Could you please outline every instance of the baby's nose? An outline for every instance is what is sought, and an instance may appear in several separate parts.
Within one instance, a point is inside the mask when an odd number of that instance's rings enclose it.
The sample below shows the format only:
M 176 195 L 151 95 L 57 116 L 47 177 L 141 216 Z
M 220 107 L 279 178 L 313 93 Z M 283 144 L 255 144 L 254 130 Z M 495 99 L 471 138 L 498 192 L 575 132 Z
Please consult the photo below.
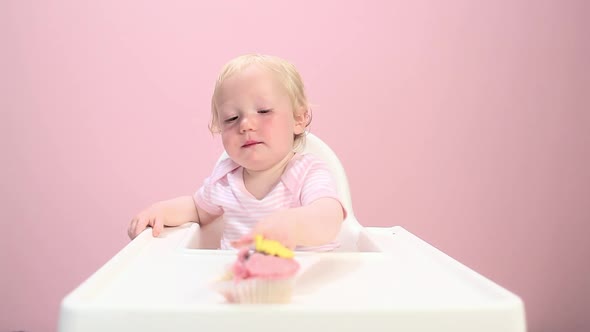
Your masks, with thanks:
M 240 130 L 243 132 L 248 131 L 255 130 L 256 126 L 256 123 L 255 116 L 249 115 L 245 115 L 241 118 L 240 125 Z

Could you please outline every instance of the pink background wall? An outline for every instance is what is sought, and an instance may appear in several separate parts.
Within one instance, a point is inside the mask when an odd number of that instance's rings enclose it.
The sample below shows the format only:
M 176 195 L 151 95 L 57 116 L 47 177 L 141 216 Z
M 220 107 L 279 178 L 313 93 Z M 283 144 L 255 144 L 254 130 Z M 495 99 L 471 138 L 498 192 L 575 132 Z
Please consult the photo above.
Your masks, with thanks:
M 355 211 L 362 224 L 383 226 L 400 225 L 525 299 L 529 331 L 581 331 L 590 329 L 587 317 L 590 250 L 587 242 L 590 214 L 590 71 L 590 7 L 586 1 L 413 1 L 409 2 L 369 1 L 343 3 L 260 1 L 132 1 L 15 1 L 0 1 L 0 145 L 2 149 L 0 202 L 2 217 L 0 330 L 52 331 L 56 328 L 60 300 L 128 243 L 126 227 L 133 214 L 154 201 L 194 191 L 208 173 L 221 150 L 220 140 L 207 132 L 210 94 L 219 68 L 231 57 L 252 51 L 279 55 L 294 61 L 304 77 L 311 101 L 316 104 L 312 131 L 328 142 L 342 159 L 351 182 Z

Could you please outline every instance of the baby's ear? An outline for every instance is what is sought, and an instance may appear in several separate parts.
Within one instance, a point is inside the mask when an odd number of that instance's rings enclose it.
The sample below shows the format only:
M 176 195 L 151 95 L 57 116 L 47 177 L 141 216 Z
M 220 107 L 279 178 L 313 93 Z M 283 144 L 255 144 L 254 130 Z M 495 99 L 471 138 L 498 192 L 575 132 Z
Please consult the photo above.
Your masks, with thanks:
M 307 108 L 302 106 L 298 107 L 294 113 L 294 117 L 295 123 L 294 133 L 297 135 L 303 133 L 305 129 L 307 126 L 309 116 L 309 112 Z

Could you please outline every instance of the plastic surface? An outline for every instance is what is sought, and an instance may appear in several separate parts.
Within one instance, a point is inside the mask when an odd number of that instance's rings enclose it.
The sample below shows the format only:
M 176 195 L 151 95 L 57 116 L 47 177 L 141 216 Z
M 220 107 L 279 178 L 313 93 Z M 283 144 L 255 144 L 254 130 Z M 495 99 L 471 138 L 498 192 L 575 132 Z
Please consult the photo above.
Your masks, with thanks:
M 60 313 L 59 332 L 86 331 L 196 331 L 223 331 L 234 329 L 241 331 L 275 331 L 278 325 L 282 331 L 318 330 L 318 326 L 325 326 L 334 331 L 356 331 L 370 327 L 370 331 L 438 331 L 525 332 L 524 304 L 518 297 L 452 259 L 400 227 L 386 228 L 364 228 L 359 234 L 356 252 L 310 253 L 297 253 L 297 258 L 304 268 L 298 278 L 292 303 L 284 305 L 241 305 L 225 303 L 223 297 L 212 290 L 209 283 L 219 277 L 226 265 L 235 259 L 235 251 L 193 249 L 201 234 L 197 224 L 167 229 L 161 238 L 153 238 L 149 230 L 144 232 L 98 271 L 63 300 Z

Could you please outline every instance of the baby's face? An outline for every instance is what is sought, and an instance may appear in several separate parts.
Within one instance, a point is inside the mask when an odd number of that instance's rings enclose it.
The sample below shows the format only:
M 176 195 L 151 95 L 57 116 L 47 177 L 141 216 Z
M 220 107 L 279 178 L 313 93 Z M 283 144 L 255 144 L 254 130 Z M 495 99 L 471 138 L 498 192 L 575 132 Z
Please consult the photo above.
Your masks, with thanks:
M 224 147 L 229 156 L 237 163 L 249 170 L 256 171 L 266 170 L 289 157 L 293 149 L 294 135 L 302 133 L 304 128 L 302 116 L 295 118 L 292 103 L 288 95 L 272 73 L 256 66 L 252 66 L 226 79 L 220 89 L 216 102 L 218 106 L 219 126 Z

